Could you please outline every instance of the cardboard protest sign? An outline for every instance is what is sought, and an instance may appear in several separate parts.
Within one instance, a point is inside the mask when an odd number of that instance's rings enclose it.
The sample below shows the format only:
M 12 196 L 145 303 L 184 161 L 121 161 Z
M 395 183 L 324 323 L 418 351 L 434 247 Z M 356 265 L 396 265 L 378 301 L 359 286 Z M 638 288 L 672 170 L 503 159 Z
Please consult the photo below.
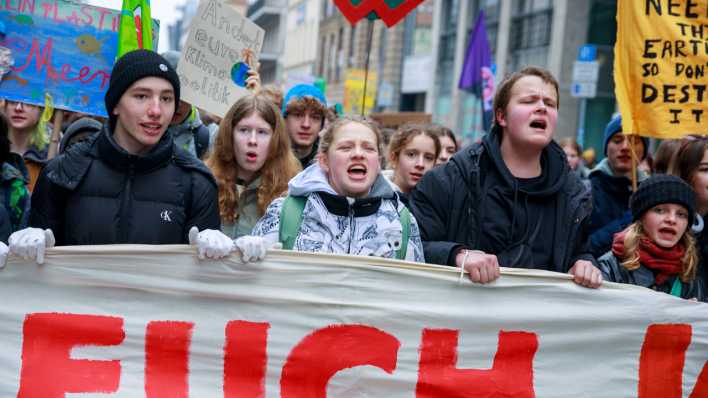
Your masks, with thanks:
M 117 50 L 120 11 L 61 0 L 5 0 L 0 3 L 0 23 L 4 25 L 4 36 L 0 33 L 0 46 L 9 49 L 15 64 L 0 82 L 0 98 L 40 105 L 44 104 L 44 92 L 51 93 L 55 108 L 106 116 L 104 100 Z M 156 38 L 160 23 L 153 19 L 153 29 Z
M 614 75 L 616 96 L 623 119 L 623 132 L 659 138 L 676 138 L 691 134 L 708 134 L 708 93 L 706 89 L 708 61 L 708 45 L 705 40 L 708 35 L 708 1 L 684 1 L 649 0 L 645 1 L 617 1 L 618 32 L 615 47 Z
M 500 279 L 486 286 L 474 285 L 466 278 L 458 282 L 458 270 L 451 267 L 431 266 L 376 258 L 272 251 L 262 263 L 244 265 L 232 257 L 219 261 L 198 261 L 193 247 L 120 245 L 51 248 L 43 266 L 13 258 L 0 273 L 3 298 L 0 308 L 0 396 L 21 398 L 108 395 L 119 397 L 447 397 L 587 397 L 696 398 L 708 396 L 708 305 L 684 300 L 636 286 L 611 284 L 594 291 L 575 285 L 568 275 L 526 270 L 504 270 Z
M 257 56 L 261 51 L 265 31 L 239 13 L 235 8 L 218 0 L 201 0 L 195 16 L 192 20 L 188 37 L 177 68 L 181 84 L 181 99 L 218 116 L 224 117 L 230 107 L 241 97 L 249 93 L 245 87 L 248 69 L 257 63 Z
M 364 90 L 365 70 L 361 69 L 348 69 L 345 75 L 343 109 L 345 114 L 353 114 L 357 115 L 361 114 L 362 102 L 364 103 L 364 114 L 370 113 L 375 105 L 377 90 L 377 76 L 375 72 L 369 71 L 368 78 L 366 85 L 366 96 L 365 103 L 363 100 Z

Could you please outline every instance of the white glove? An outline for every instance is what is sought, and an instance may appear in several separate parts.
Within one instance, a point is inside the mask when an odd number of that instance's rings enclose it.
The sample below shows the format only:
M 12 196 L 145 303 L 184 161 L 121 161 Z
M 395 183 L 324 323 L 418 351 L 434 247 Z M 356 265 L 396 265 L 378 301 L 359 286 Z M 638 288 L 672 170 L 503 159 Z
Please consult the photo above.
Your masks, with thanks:
M 9 253 L 9 249 L 7 245 L 5 243 L 1 242 L 0 243 L 0 269 L 4 268 L 6 266 L 7 258 Z
M 50 229 L 43 230 L 39 228 L 26 228 L 12 233 L 8 239 L 10 252 L 19 256 L 25 259 L 35 258 L 38 264 L 43 264 L 44 260 L 45 249 L 54 247 L 55 243 L 55 239 L 53 233 Z
M 263 237 L 246 235 L 236 239 L 234 243 L 237 249 L 241 252 L 242 260 L 244 263 L 262 261 L 265 257 L 269 244 Z M 282 245 L 279 241 L 274 244 L 270 245 L 270 248 L 277 249 L 281 249 Z
M 233 240 L 218 230 L 207 229 L 200 232 L 196 226 L 193 226 L 189 232 L 189 241 L 190 245 L 196 245 L 198 257 L 200 260 L 205 258 L 216 259 L 227 257 L 234 248 Z

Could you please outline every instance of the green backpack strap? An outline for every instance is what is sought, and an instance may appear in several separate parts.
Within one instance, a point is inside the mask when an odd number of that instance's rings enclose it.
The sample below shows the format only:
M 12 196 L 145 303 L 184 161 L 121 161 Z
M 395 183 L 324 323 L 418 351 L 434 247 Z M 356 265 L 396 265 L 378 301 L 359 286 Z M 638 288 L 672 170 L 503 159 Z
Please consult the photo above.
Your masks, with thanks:
M 283 249 L 292 250 L 294 246 L 303 218 L 303 213 L 307 198 L 303 196 L 292 196 L 288 195 L 285 199 L 281 208 L 279 226 L 279 241 L 283 244 Z
M 411 215 L 409 210 L 404 206 L 400 212 L 399 217 L 402 228 L 402 242 L 400 247 L 396 254 L 396 258 L 400 260 L 405 260 L 407 249 L 410 233 L 410 229 Z
M 670 293 L 672 295 L 680 298 L 681 297 L 682 289 L 682 284 L 679 277 L 677 276 L 676 276 L 672 285 L 672 287 Z

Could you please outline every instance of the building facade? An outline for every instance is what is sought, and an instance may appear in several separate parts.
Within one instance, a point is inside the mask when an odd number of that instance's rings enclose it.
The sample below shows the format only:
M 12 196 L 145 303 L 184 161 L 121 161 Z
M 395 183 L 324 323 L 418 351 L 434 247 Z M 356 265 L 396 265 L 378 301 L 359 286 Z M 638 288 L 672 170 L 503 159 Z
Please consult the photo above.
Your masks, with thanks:
M 317 78 L 317 48 L 321 8 L 324 3 L 320 0 L 289 0 L 286 18 L 286 30 L 284 48 L 282 60 L 283 66 L 283 80 L 286 90 L 298 83 L 313 83 Z

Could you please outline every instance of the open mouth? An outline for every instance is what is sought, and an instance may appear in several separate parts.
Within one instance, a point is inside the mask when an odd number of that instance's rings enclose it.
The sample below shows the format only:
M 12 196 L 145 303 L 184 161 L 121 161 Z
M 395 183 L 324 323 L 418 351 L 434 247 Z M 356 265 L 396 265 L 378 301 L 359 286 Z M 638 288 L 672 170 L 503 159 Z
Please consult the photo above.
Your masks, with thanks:
M 354 180 L 361 180 L 365 178 L 367 174 L 367 168 L 363 165 L 351 165 L 347 170 L 347 172 L 350 178 Z
M 535 129 L 544 130 L 546 129 L 547 125 L 546 121 L 544 120 L 539 120 L 541 119 L 537 120 L 533 120 L 530 124 L 530 127 Z
M 666 228 L 661 228 L 660 227 L 659 232 L 661 235 L 674 237 L 677 233 L 675 229 L 664 227 Z
M 246 153 L 246 160 L 250 162 L 255 162 L 257 159 L 257 154 L 258 153 L 249 151 L 249 152 Z
M 162 125 L 158 123 L 143 123 L 139 125 L 142 127 L 146 134 L 151 135 L 157 135 L 160 133 Z

